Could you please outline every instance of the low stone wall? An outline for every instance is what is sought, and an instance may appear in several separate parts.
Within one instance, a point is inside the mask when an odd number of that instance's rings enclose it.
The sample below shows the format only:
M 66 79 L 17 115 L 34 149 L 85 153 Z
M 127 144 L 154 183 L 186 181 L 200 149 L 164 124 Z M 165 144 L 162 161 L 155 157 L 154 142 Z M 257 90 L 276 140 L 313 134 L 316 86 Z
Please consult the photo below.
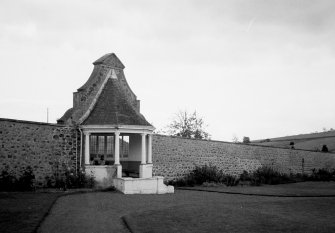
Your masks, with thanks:
M 283 173 L 311 173 L 312 169 L 326 168 L 331 169 L 335 168 L 335 154 L 329 153 L 316 152 L 268 147 L 239 144 L 216 141 L 199 140 L 159 135 L 154 135 L 152 144 L 153 148 L 153 161 L 154 165 L 153 170 L 154 175 L 164 176 L 168 180 L 184 176 L 190 172 L 197 165 L 211 164 L 223 169 L 226 174 L 238 175 L 245 170 L 249 172 L 253 171 L 262 166 L 270 166 Z
M 0 172 L 5 169 L 10 170 L 15 176 L 19 177 L 21 173 L 27 166 L 31 166 L 34 172 L 35 178 L 38 186 L 44 186 L 49 178 L 52 180 L 57 172 L 61 172 L 61 170 L 71 168 L 75 170 L 79 165 L 79 160 L 77 156 L 79 153 L 80 135 L 75 128 L 62 126 L 54 124 L 41 123 L 0 118 Z

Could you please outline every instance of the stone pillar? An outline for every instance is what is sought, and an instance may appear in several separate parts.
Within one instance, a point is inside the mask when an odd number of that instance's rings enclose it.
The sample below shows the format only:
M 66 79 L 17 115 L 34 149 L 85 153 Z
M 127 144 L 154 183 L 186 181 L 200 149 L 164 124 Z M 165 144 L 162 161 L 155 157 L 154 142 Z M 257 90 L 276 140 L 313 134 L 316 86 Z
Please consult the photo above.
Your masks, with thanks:
M 120 164 L 120 160 L 119 145 L 119 137 L 120 133 L 119 132 L 115 132 L 115 145 L 114 152 L 115 160 L 114 165 L 118 165 Z
M 85 136 L 85 165 L 89 165 L 90 163 L 90 139 L 89 141 L 90 134 L 88 132 L 84 132 Z
M 146 164 L 146 134 L 144 133 L 141 134 L 142 137 L 141 150 L 142 148 L 141 153 L 141 164 Z
M 140 174 L 139 175 L 140 178 L 151 178 L 152 176 L 152 164 L 146 164 L 147 155 L 146 154 L 146 138 L 147 134 L 143 133 L 142 135 L 141 133 L 142 139 L 142 144 L 141 142 L 142 147 L 141 154 Z
M 120 155 L 119 144 L 119 140 L 120 132 L 115 132 L 115 138 L 114 142 L 115 140 L 114 154 L 115 158 L 114 163 L 115 168 L 116 166 L 116 177 L 118 178 L 122 178 L 122 167 L 120 163 Z
M 150 164 L 152 163 L 152 134 L 148 134 L 148 158 L 147 163 Z

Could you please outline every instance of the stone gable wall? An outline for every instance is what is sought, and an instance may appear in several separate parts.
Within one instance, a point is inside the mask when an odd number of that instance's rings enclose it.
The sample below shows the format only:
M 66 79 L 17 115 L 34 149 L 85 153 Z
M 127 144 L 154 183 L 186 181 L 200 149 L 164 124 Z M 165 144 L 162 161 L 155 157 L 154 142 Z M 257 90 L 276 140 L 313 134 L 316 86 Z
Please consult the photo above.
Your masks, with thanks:
M 65 167 L 75 169 L 79 167 L 79 160 L 77 155 L 79 155 L 80 135 L 75 128 L 52 124 L 6 119 L 0 119 L 0 173 L 3 169 L 7 169 L 15 175 L 19 177 L 22 170 L 28 166 L 32 166 L 36 180 L 38 186 L 44 186 L 46 181 L 46 177 L 52 179 L 57 171 L 59 171 Z
M 86 83 L 85 82 L 86 89 L 75 92 L 73 97 L 74 101 L 74 109 L 73 116 L 72 116 L 74 121 L 77 122 L 89 108 L 91 104 L 96 96 L 104 81 L 108 71 L 109 70 L 101 66 L 95 66 L 93 71 L 90 77 Z
M 152 144 L 153 148 L 153 171 L 154 175 L 160 175 L 170 180 L 184 176 L 194 169 L 196 165 L 200 165 L 210 164 L 215 165 L 224 170 L 226 174 L 238 175 L 245 170 L 249 172 L 255 170 L 261 166 L 270 166 L 283 173 L 311 173 L 313 168 L 317 169 L 322 168 L 335 169 L 335 154 L 309 151 L 277 148 L 230 143 L 217 141 L 212 141 L 188 139 L 177 137 L 158 135 L 154 135 Z
M 133 91 L 131 89 L 125 77 L 123 70 L 120 70 L 117 74 L 119 81 L 121 85 L 120 85 L 125 94 L 126 97 L 128 102 L 139 112 L 140 112 L 139 100 L 137 100 L 137 98 Z

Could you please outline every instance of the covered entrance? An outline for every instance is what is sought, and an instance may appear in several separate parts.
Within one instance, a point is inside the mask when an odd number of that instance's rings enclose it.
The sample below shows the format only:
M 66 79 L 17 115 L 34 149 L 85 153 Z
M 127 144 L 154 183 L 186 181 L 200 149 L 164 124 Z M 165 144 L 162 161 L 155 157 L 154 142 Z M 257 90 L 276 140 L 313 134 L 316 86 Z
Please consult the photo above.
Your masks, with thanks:
M 158 194 L 171 193 L 175 192 L 173 186 L 166 186 L 163 182 L 163 177 L 152 177 L 152 170 L 153 166 L 152 161 L 152 128 L 144 126 L 137 128 L 133 126 L 120 126 L 116 127 L 106 126 L 83 126 L 81 128 L 84 135 L 84 141 L 85 147 L 84 152 L 85 170 L 87 174 L 93 175 L 96 181 L 102 186 L 107 187 L 113 185 L 120 191 L 126 194 L 137 194 L 135 193 L 150 194 L 156 193 Z
M 82 130 L 85 136 L 84 141 L 85 146 L 84 155 L 85 167 L 90 171 L 104 168 L 113 167 L 116 169 L 116 177 L 119 178 L 125 177 L 140 178 L 148 178 L 152 177 L 152 130 L 150 129 L 138 129 L 129 129 L 134 127 L 132 126 L 123 126 L 116 129 L 110 128 L 106 126 L 94 127 L 86 126 L 82 126 Z M 101 172 L 95 175 L 98 176 Z

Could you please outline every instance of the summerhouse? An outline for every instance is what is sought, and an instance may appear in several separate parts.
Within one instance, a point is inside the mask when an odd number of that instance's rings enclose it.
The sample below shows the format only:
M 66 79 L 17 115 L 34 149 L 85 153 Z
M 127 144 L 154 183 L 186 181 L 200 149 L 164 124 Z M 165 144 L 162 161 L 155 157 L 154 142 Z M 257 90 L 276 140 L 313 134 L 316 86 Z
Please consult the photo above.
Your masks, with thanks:
M 172 193 L 174 187 L 163 185 L 163 177 L 153 177 L 152 174 L 153 165 L 152 160 L 152 136 L 154 128 L 145 118 L 140 112 L 140 102 L 129 86 L 127 82 L 123 71 L 125 67 L 114 53 L 109 53 L 100 58 L 93 63 L 94 67 L 91 75 L 85 84 L 73 93 L 73 107 L 66 111 L 64 115 L 57 121 L 58 124 L 77 125 L 81 134 L 80 161 L 81 165 L 87 174 L 94 176 L 99 185 L 107 187 L 113 185 L 122 192 L 127 194 L 138 193 Z

